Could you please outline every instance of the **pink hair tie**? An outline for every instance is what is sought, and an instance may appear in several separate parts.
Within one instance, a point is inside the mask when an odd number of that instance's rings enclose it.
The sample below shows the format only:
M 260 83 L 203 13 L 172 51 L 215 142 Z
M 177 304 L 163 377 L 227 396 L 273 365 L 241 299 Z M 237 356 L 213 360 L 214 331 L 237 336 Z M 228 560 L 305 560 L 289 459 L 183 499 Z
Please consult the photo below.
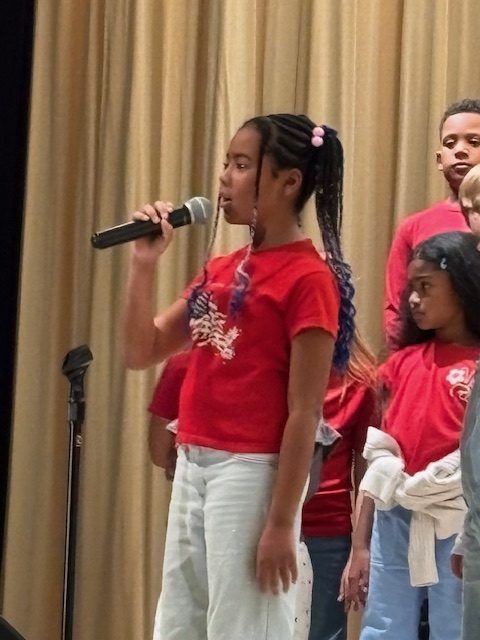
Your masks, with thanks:
M 323 143 L 324 141 L 323 139 L 325 134 L 325 130 L 321 127 L 319 126 L 315 126 L 312 132 L 312 137 L 311 141 L 312 145 L 316 147 L 320 147 Z

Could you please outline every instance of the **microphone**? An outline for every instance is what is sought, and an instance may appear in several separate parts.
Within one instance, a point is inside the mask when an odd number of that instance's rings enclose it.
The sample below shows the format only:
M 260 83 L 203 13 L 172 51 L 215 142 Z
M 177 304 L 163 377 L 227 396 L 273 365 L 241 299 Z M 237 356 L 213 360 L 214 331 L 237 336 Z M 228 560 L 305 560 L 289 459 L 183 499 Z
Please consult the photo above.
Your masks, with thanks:
M 113 246 L 131 241 L 141 237 L 158 234 L 162 234 L 161 225 L 150 220 L 145 221 L 141 220 L 135 220 L 122 224 L 96 232 L 91 237 L 91 243 L 94 248 L 101 249 Z M 193 197 L 186 202 L 179 208 L 171 212 L 168 219 L 169 223 L 175 228 L 191 224 L 205 224 L 212 214 L 212 207 L 211 203 L 207 198 L 201 197 Z

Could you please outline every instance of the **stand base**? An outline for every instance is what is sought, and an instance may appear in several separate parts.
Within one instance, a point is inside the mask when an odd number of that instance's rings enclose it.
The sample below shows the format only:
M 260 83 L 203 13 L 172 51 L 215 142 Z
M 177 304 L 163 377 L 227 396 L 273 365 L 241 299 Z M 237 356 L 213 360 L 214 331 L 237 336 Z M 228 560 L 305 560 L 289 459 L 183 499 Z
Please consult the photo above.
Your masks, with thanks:
M 0 640 L 25 640 L 4 618 L 0 617 Z

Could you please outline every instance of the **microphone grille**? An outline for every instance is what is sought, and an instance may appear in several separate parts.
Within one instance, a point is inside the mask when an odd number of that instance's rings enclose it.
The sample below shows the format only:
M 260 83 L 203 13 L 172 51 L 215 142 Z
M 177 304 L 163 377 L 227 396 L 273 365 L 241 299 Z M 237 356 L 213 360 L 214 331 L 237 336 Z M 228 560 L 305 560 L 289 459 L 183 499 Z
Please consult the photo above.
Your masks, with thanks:
M 211 202 L 207 198 L 203 197 L 194 197 L 185 202 L 185 205 L 189 209 L 191 216 L 191 224 L 205 224 L 212 215 L 213 209 Z

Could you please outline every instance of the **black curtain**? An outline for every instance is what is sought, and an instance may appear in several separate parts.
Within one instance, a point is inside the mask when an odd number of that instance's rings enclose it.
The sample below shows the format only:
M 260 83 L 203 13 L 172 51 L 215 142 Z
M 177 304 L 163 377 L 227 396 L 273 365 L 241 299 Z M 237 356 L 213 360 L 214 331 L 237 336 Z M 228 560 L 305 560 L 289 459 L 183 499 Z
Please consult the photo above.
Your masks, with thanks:
M 17 326 L 19 268 L 21 249 L 27 147 L 35 4 L 34 0 L 0 0 L 0 203 L 1 208 L 0 261 L 1 302 L 0 309 L 0 548 L 0 559 L 3 555 L 10 448 L 12 428 L 12 405 Z

